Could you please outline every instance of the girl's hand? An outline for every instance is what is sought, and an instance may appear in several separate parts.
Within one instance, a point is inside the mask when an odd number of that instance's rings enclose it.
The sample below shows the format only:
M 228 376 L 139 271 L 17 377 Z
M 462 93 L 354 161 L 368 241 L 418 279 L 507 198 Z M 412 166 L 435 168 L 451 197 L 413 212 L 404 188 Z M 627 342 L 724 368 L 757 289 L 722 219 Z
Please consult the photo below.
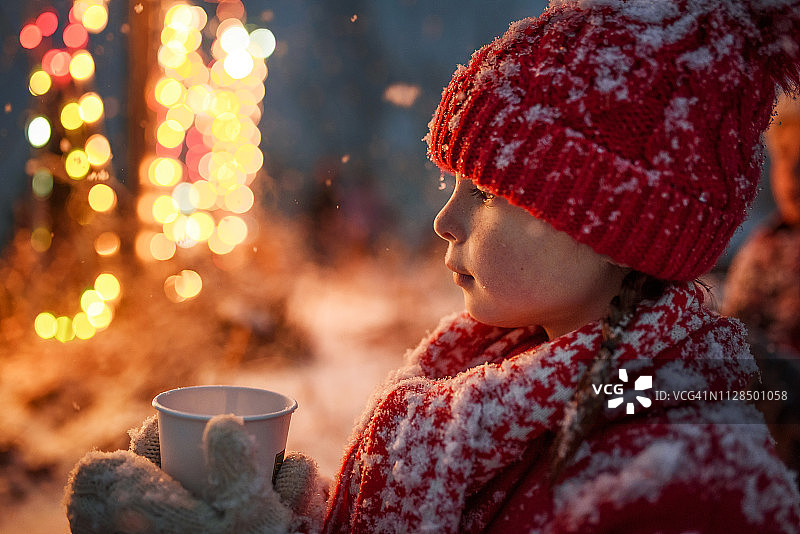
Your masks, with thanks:
M 269 477 L 263 474 L 254 458 L 251 439 L 244 429 L 241 419 L 229 415 L 215 416 L 207 425 L 204 437 L 204 452 L 209 471 L 209 489 L 202 499 L 195 497 L 157 466 L 154 460 L 159 460 L 157 423 L 154 418 L 148 419 L 140 430 L 131 432 L 131 450 L 108 453 L 94 451 L 87 454 L 76 466 L 70 475 L 65 498 L 68 516 L 73 534 L 93 533 L 173 533 L 177 532 L 216 533 L 231 532 L 254 533 L 277 533 L 314 530 L 324 508 L 324 496 L 314 464 L 309 458 L 294 454 L 288 456 L 278 473 L 274 488 Z

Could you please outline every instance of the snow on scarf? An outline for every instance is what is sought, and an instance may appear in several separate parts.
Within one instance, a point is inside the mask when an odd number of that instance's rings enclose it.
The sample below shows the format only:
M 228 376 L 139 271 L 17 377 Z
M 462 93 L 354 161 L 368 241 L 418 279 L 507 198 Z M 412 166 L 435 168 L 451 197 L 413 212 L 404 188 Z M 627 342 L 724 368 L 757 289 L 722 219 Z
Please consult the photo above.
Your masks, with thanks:
M 570 416 L 569 404 L 581 374 L 600 348 L 601 326 L 598 320 L 548 343 L 541 328 L 505 329 L 483 325 L 463 313 L 445 318 L 436 330 L 409 354 L 409 364 L 394 373 L 374 395 L 354 431 L 351 445 L 343 464 L 326 523 L 326 532 L 426 532 L 449 533 L 458 531 L 466 498 L 509 464 L 519 459 L 531 442 L 546 431 L 557 431 L 565 416 Z M 690 284 L 670 287 L 657 302 L 643 302 L 624 332 L 617 354 L 620 360 L 651 360 L 666 349 L 682 344 L 681 359 L 663 363 L 677 376 L 687 368 L 674 366 L 682 361 L 690 366 L 709 358 L 736 358 L 723 374 L 717 373 L 713 386 L 721 388 L 742 388 L 756 368 L 748 352 L 741 323 L 720 318 L 703 307 L 701 290 Z

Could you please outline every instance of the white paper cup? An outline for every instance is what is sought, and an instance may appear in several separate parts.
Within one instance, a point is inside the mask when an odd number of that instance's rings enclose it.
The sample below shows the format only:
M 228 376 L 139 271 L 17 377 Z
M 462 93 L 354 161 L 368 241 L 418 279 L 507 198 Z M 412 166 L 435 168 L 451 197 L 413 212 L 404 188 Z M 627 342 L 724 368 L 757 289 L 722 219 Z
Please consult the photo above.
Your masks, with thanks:
M 202 448 L 202 438 L 206 424 L 214 415 L 231 414 L 242 417 L 246 431 L 255 438 L 257 458 L 262 459 L 263 465 L 272 465 L 273 478 L 283 460 L 291 415 L 297 407 L 297 401 L 287 396 L 264 389 L 236 386 L 215 385 L 179 388 L 160 393 L 153 399 L 152 404 L 158 413 L 159 433 L 162 469 L 193 493 L 202 496 L 208 479 Z

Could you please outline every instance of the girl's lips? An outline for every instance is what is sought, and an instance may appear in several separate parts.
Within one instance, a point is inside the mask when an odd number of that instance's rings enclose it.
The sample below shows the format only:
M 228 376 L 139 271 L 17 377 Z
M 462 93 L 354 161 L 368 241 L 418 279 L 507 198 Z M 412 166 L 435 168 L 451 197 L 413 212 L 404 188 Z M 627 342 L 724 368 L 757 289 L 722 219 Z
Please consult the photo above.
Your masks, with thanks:
M 474 279 L 472 276 L 464 274 L 458 272 L 454 272 L 453 275 L 455 284 L 462 287 L 470 287 L 474 283 Z

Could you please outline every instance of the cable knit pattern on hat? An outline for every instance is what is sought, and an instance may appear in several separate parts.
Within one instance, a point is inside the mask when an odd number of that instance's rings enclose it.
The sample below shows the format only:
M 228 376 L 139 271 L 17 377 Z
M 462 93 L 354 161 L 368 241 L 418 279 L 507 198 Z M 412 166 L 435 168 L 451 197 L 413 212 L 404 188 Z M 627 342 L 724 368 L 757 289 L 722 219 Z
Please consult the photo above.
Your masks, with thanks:
M 777 85 L 790 86 L 800 79 L 800 2 L 796 0 L 680 0 L 659 3 L 646 0 L 554 0 L 541 17 L 513 23 L 506 34 L 475 53 L 466 67 L 458 67 L 429 126 L 429 156 L 444 172 L 461 173 L 612 259 L 662 279 L 689 280 L 710 270 L 745 216 L 757 190 L 763 160 L 759 137 L 769 122 Z

